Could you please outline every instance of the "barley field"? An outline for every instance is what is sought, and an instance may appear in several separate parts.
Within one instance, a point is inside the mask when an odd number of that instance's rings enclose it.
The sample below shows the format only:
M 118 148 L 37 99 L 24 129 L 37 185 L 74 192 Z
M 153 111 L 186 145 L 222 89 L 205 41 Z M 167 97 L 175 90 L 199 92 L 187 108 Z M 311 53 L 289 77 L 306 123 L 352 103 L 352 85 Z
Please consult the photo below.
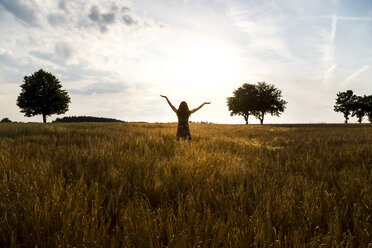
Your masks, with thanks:
M 0 247 L 372 247 L 372 124 L 328 125 L 243 125 L 189 124 L 193 141 L 175 141 L 177 123 L 161 124 L 131 123 L 28 124 L 2 123 L 0 127 Z

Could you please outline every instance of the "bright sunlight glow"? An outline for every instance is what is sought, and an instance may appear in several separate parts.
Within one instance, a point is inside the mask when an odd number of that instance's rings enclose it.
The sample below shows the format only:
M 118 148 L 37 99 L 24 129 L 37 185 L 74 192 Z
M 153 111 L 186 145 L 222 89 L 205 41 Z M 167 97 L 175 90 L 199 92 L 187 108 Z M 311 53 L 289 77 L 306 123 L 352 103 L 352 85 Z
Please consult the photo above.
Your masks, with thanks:
M 225 83 L 234 75 L 233 51 L 227 45 L 207 40 L 198 40 L 185 43 L 183 48 L 181 48 L 177 54 L 177 57 L 174 63 L 172 63 L 171 68 L 172 78 L 177 78 L 179 82 L 192 86 L 202 86 L 203 88 L 207 88 Z

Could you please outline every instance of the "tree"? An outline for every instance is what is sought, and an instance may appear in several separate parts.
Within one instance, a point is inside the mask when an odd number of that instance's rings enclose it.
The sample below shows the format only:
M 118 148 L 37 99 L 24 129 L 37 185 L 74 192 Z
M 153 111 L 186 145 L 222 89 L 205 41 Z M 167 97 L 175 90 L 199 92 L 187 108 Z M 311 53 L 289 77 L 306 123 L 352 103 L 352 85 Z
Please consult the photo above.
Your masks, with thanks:
M 6 118 L 3 118 L 0 122 L 3 123 L 11 123 L 12 121 L 8 118 L 4 117 Z
M 17 105 L 25 115 L 25 116 L 29 117 L 37 115 L 43 115 L 43 122 L 46 123 L 46 117 L 55 114 L 62 114 L 68 111 L 68 105 L 71 101 L 70 102 L 70 98 L 65 90 L 63 90 L 60 82 L 55 76 L 50 73 L 41 69 L 30 76 L 24 76 L 24 84 L 21 85 L 21 92 L 17 100 Z
M 345 92 L 338 92 L 337 94 L 336 103 L 334 106 L 334 111 L 343 113 L 345 118 L 345 123 L 347 123 L 350 115 L 353 109 L 353 105 L 354 106 L 357 99 L 357 98 L 356 94 L 355 96 L 352 90 L 348 90 Z
M 352 103 L 352 107 L 351 109 L 352 113 L 351 115 L 352 117 L 356 116 L 358 118 L 358 122 L 361 123 L 363 118 L 366 114 L 367 108 L 367 104 L 366 99 L 367 101 L 367 96 L 356 96 L 355 100 L 356 101 Z
M 260 120 L 260 123 L 263 124 L 264 116 L 268 113 L 272 115 L 279 116 L 285 109 L 286 101 L 282 99 L 281 90 L 277 89 L 274 85 L 270 84 L 266 84 L 265 82 L 259 82 L 256 87 L 258 92 L 256 98 L 256 109 L 253 111 L 253 115 Z
M 257 94 L 257 90 L 255 85 L 246 83 L 233 92 L 234 97 L 228 97 L 227 99 L 227 103 L 229 111 L 231 111 L 231 116 L 236 115 L 240 115 L 244 117 L 246 124 L 248 124 L 248 119 L 249 117 L 255 109 L 255 107 L 256 103 L 255 98 Z
M 286 101 L 282 99 L 281 91 L 270 84 L 266 84 L 265 82 L 260 82 L 256 85 L 252 84 L 244 84 L 239 88 L 233 92 L 234 96 L 227 98 L 227 103 L 230 112 L 231 110 L 231 115 L 242 115 L 245 119 L 247 125 L 249 115 L 253 115 L 261 121 L 259 122 L 263 125 L 264 117 L 268 112 L 272 115 L 280 116 L 280 113 L 283 112 L 287 103 Z
M 367 117 L 368 115 L 368 120 L 369 120 L 371 124 L 372 122 L 372 95 L 368 95 L 367 97 L 366 95 L 362 98 L 364 98 L 365 108 L 365 113 Z

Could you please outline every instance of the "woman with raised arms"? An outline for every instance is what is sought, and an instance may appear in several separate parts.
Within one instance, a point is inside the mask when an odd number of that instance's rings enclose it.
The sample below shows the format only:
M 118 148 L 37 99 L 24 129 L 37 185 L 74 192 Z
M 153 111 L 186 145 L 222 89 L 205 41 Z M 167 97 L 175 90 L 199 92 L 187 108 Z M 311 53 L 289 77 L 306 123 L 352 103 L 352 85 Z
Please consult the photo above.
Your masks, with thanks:
M 177 139 L 177 140 L 182 139 L 191 140 L 191 136 L 189 128 L 188 120 L 191 114 L 196 112 L 206 104 L 210 104 L 210 102 L 205 102 L 195 109 L 189 110 L 187 103 L 184 101 L 181 102 L 178 109 L 174 107 L 167 97 L 162 95 L 160 96 L 164 98 L 165 98 L 172 109 L 177 115 L 178 117 Z

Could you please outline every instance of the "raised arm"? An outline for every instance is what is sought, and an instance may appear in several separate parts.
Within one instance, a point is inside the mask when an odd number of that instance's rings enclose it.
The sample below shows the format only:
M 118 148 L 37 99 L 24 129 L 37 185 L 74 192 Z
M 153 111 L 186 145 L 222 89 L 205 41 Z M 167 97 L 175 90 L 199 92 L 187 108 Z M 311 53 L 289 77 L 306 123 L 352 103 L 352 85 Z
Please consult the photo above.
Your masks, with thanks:
M 191 114 L 197 111 L 201 108 L 206 104 L 210 104 L 210 102 L 205 102 L 198 107 L 194 109 L 190 110 L 190 114 Z
M 168 96 L 159 95 L 164 98 L 165 98 L 172 109 L 175 113 L 177 113 L 177 109 L 173 106 L 167 97 Z

